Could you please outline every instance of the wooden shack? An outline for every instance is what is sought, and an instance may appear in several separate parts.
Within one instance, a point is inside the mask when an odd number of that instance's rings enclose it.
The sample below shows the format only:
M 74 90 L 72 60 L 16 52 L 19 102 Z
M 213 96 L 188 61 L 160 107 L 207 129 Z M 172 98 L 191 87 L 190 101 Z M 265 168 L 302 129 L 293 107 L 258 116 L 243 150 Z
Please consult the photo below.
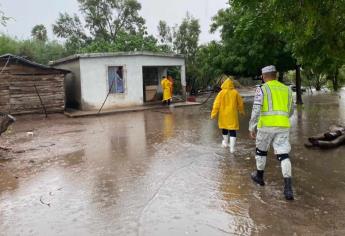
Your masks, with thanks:
M 6 54 L 1 56 L 0 57 L 0 112 L 11 114 L 20 114 L 43 113 L 45 109 L 47 113 L 56 113 L 63 112 L 65 108 L 64 79 L 68 71 L 47 66 L 36 63 L 21 57 L 10 54 Z

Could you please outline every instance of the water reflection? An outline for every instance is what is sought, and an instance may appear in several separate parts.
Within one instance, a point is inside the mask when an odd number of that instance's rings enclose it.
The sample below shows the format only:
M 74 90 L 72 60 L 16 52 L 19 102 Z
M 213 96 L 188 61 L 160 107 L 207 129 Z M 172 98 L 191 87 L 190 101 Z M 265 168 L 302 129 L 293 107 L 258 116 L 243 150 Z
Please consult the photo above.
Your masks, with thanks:
M 174 117 L 172 113 L 167 113 L 169 114 L 164 114 L 163 131 L 163 136 L 165 141 L 166 141 L 170 138 L 171 138 L 175 129 L 175 126 Z

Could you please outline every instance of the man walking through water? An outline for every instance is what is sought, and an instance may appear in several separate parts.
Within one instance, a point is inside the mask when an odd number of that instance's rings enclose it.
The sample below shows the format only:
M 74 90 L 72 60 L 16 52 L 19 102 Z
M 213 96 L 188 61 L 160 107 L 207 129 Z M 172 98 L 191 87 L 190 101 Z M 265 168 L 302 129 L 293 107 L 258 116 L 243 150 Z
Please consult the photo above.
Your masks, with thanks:
M 251 174 L 251 177 L 254 182 L 262 186 L 265 186 L 264 177 L 264 172 L 268 151 L 271 143 L 273 144 L 274 152 L 280 162 L 285 185 L 284 190 L 284 195 L 287 200 L 294 200 L 291 177 L 292 177 L 291 164 L 289 156 L 291 149 L 289 138 L 290 121 L 289 119 L 293 113 L 293 103 L 292 92 L 290 88 L 281 83 L 276 80 L 277 76 L 277 72 L 275 66 L 271 66 L 263 67 L 262 72 L 262 78 L 264 82 L 262 86 L 257 88 L 255 96 L 254 103 L 249 128 L 251 138 L 256 139 L 256 164 L 257 170 Z M 256 135 L 256 126 L 258 131 Z

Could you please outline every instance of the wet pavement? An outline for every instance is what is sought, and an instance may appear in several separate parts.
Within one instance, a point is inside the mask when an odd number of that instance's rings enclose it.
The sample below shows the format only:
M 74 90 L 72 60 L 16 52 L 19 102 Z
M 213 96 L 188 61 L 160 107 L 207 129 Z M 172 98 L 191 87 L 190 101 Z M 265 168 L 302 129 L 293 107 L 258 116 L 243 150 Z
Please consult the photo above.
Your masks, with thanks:
M 250 172 L 255 169 L 254 142 L 248 139 L 248 121 L 251 107 L 250 102 L 246 104 L 247 115 L 242 119 L 236 155 L 232 155 L 226 150 L 220 148 L 221 136 L 215 121 L 209 119 L 211 103 L 198 107 L 158 110 L 91 118 L 69 119 L 61 115 L 51 115 L 48 120 L 35 116 L 19 117 L 17 122 L 1 141 L 1 145 L 6 145 L 13 148 L 10 152 L 0 151 L 0 235 L 145 235 L 149 236 L 202 235 L 345 235 L 345 147 L 325 151 L 305 149 L 303 144 L 308 137 L 326 130 L 331 124 L 345 124 L 345 90 L 339 95 L 322 95 L 306 96 L 304 108 L 296 110 L 292 120 L 293 126 L 291 134 L 293 148 L 292 157 L 295 197 L 295 202 L 285 202 L 282 192 L 283 184 L 279 163 L 271 152 L 268 159 L 265 188 L 254 185 L 249 178 Z

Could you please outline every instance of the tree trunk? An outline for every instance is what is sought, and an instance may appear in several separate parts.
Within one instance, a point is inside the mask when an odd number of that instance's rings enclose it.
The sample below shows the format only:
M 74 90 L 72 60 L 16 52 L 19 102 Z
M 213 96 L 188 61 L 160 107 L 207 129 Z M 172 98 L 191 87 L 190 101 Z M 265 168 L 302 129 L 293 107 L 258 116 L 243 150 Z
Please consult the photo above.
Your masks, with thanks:
M 278 81 L 282 83 L 284 82 L 284 72 L 279 72 L 279 74 Z
M 333 89 L 336 93 L 339 89 L 338 76 L 339 71 L 338 73 L 338 69 L 337 69 L 332 79 L 333 87 Z
M 296 65 L 296 104 L 300 105 L 303 104 L 302 98 L 301 81 L 301 75 L 300 66 L 298 65 Z
M 318 82 L 315 87 L 316 91 L 320 91 L 321 90 L 321 86 Z
M 321 91 L 321 85 L 322 87 L 321 82 L 321 77 L 319 74 L 316 78 L 315 87 L 316 91 Z

